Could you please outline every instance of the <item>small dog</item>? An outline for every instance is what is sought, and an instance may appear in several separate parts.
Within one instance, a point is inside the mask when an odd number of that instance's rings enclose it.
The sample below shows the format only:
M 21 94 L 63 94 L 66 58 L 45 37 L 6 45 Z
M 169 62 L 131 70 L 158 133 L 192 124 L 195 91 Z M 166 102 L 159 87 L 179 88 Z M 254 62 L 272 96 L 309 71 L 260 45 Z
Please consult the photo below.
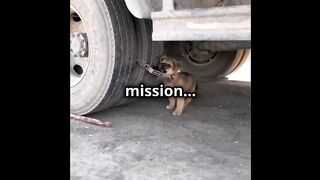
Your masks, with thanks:
M 193 76 L 189 73 L 185 72 L 180 72 L 181 67 L 179 63 L 176 59 L 168 57 L 165 55 L 160 58 L 160 63 L 158 67 L 159 71 L 163 73 L 169 77 L 160 77 L 160 79 L 164 84 L 166 86 L 175 87 L 179 86 L 183 88 L 184 92 L 195 92 L 197 83 Z M 175 116 L 180 116 L 183 111 L 184 108 L 191 102 L 192 98 L 188 98 L 180 97 L 182 98 L 177 98 L 171 97 L 173 98 L 169 98 L 169 105 L 165 107 L 170 110 L 176 107 L 175 111 L 172 114 Z

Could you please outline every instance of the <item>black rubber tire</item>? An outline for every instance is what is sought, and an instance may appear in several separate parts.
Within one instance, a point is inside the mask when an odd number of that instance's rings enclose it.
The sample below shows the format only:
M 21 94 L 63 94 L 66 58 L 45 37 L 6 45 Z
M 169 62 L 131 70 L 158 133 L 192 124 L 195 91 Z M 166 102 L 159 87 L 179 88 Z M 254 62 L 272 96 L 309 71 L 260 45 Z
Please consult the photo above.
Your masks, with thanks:
M 152 41 L 152 22 L 151 20 L 143 19 L 144 20 L 135 18 L 136 21 L 135 21 L 139 28 L 137 30 L 137 41 L 144 42 L 146 43 L 142 46 L 138 46 L 138 54 L 142 52 L 144 52 L 144 54 L 147 48 L 148 50 L 146 53 L 146 56 L 142 56 L 142 62 L 152 65 L 153 67 L 157 67 L 159 63 L 160 59 L 164 52 L 164 43 L 161 41 Z M 155 76 L 152 75 L 144 71 L 142 82 L 143 83 L 147 85 L 154 85 L 158 83 L 155 80 Z
M 160 58 L 163 54 L 163 42 L 159 41 L 152 41 L 152 21 L 148 19 L 140 19 L 133 17 L 132 16 L 135 27 L 136 38 L 137 54 L 136 60 L 144 64 L 144 63 L 149 64 L 153 66 L 157 66 L 160 60 Z M 129 78 L 133 79 L 131 81 L 131 85 L 135 86 L 140 84 L 141 82 L 147 85 L 151 85 L 154 84 L 155 76 L 151 75 L 151 74 L 144 71 L 138 66 L 134 66 L 133 71 L 133 75 Z
M 152 21 L 148 19 L 139 19 L 132 16 L 132 19 L 134 23 L 135 28 L 136 40 L 136 45 L 137 49 L 136 60 L 141 63 L 149 64 L 155 67 L 158 65 L 160 58 L 163 54 L 163 42 L 159 41 L 152 41 Z M 148 85 L 157 85 L 156 77 L 148 73 L 142 69 L 138 66 L 134 66 L 132 72 L 131 76 L 129 78 L 129 86 L 137 86 L 141 83 Z M 135 98 L 122 98 L 119 102 L 114 105 L 115 106 L 121 105 L 136 100 Z
M 93 0 L 89 1 L 75 0 L 71 0 L 71 6 L 77 10 L 86 28 L 89 44 L 89 56 L 90 62 L 83 78 L 76 86 L 72 87 L 70 91 L 71 97 L 70 107 L 71 113 L 82 115 L 100 111 L 116 104 L 123 98 L 123 93 L 125 86 L 129 83 L 135 61 L 137 47 L 136 46 L 136 39 L 134 25 L 131 18 L 131 15 L 122 0 Z

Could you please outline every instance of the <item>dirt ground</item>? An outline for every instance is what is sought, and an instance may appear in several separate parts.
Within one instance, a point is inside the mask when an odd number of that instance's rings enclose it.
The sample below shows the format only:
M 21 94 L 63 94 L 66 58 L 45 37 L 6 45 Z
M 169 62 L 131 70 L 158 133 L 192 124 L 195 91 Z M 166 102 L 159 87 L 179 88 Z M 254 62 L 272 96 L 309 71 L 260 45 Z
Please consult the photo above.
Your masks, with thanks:
M 200 83 L 197 98 L 186 108 L 184 113 L 179 117 L 172 116 L 170 111 L 165 108 L 168 103 L 167 99 L 143 99 L 131 104 L 106 110 L 90 116 L 103 120 L 111 121 L 114 128 L 105 128 L 71 120 L 71 180 L 79 179 L 92 180 L 108 179 L 113 180 L 120 179 L 177 179 L 186 180 L 190 179 L 244 180 L 250 179 L 251 167 L 251 82 L 223 81 L 213 83 Z

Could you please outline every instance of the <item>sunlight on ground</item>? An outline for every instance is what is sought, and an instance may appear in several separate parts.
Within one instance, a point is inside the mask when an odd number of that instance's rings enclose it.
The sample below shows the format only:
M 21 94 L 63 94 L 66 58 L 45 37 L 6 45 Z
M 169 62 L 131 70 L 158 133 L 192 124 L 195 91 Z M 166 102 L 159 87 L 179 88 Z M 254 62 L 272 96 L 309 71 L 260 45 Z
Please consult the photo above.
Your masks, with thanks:
M 244 81 L 251 82 L 251 53 L 248 57 L 248 59 L 238 70 L 227 76 L 229 80 Z

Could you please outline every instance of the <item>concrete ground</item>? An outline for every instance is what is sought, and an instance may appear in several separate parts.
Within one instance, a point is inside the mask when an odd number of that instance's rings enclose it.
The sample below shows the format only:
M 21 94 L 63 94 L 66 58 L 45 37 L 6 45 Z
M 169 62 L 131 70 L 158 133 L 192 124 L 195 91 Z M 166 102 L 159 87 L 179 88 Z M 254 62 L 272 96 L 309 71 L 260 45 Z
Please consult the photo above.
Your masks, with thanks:
M 222 180 L 250 180 L 251 167 L 250 163 L 251 157 L 251 82 L 228 81 L 224 80 L 216 83 L 200 83 L 197 98 L 186 108 L 184 113 L 179 117 L 172 116 L 170 111 L 165 108 L 168 102 L 166 99 L 142 99 L 134 103 L 124 106 L 109 109 L 91 116 L 103 120 L 111 121 L 114 128 L 106 128 L 71 120 L 71 180 L 79 179 L 92 180 L 108 179 L 112 180 L 121 179 L 168 179 L 195 180 L 199 179 Z

